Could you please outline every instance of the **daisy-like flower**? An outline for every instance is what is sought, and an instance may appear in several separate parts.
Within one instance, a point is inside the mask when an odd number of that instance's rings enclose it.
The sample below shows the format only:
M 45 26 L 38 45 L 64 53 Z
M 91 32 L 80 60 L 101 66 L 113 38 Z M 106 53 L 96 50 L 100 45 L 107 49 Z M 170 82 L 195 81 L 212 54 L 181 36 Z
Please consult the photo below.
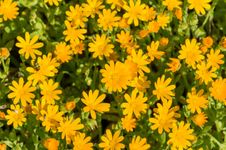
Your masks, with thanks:
M 123 30 L 115 36 L 117 36 L 117 37 L 116 41 L 120 43 L 120 47 L 123 48 L 127 48 L 130 43 L 132 42 L 133 38 L 129 31 L 125 31 Z
M 155 90 L 153 90 L 153 94 L 156 95 L 158 100 L 172 100 L 172 96 L 176 95 L 175 94 L 172 90 L 173 90 L 177 87 L 174 85 L 169 85 L 172 80 L 171 78 L 167 78 L 165 81 L 165 75 L 162 75 L 164 76 L 158 78 L 157 81 L 156 83 L 155 81 Z
M 207 117 L 205 113 L 201 112 L 202 113 L 199 113 L 192 117 L 192 120 L 197 126 L 202 127 L 207 121 Z
M 8 114 L 4 117 L 8 120 L 7 125 L 9 125 L 13 124 L 13 127 L 16 128 L 19 126 L 22 126 L 24 122 L 26 122 L 25 114 L 23 109 L 19 107 L 21 106 L 17 105 L 11 105 L 10 107 L 10 111 L 8 108 L 7 113 Z
M 62 114 L 63 116 L 63 112 L 59 112 L 58 109 L 59 111 L 59 107 L 58 105 L 54 106 L 56 105 L 48 105 L 46 110 L 41 110 L 41 115 L 40 120 L 42 121 L 42 125 L 45 126 L 45 130 L 48 132 L 51 129 L 54 133 L 56 132 L 58 127 L 59 127 L 60 123 L 63 119 Z
M 63 93 L 62 92 L 62 91 L 57 89 L 59 85 L 59 83 L 53 83 L 55 82 L 51 79 L 47 81 L 45 81 L 39 85 L 40 89 L 41 89 L 41 93 L 42 97 L 41 98 L 45 100 L 47 103 L 48 104 L 55 104 L 55 100 L 59 100 L 60 99 L 59 94 Z
M 19 13 L 18 10 L 19 10 L 17 2 L 13 2 L 12 0 L 4 0 L 0 1 L 0 17 L 2 14 L 4 21 L 15 19 Z
M 13 103 L 16 104 L 19 102 L 20 99 L 22 106 L 26 106 L 28 102 L 29 103 L 32 103 L 32 99 L 36 98 L 35 97 L 35 95 L 31 92 L 33 92 L 37 89 L 36 88 L 31 86 L 32 82 L 28 81 L 29 82 L 25 83 L 23 78 L 20 78 L 19 81 L 20 82 L 12 81 L 12 85 L 14 86 L 9 86 L 9 89 L 13 91 L 12 92 L 8 94 L 8 98 L 13 99 Z
M 188 38 L 187 40 L 186 38 L 185 45 L 181 45 L 181 50 L 179 51 L 180 55 L 177 57 L 182 60 L 183 59 L 185 59 L 185 63 L 189 66 L 191 66 L 194 70 L 196 67 L 196 63 L 199 63 L 203 58 L 204 60 L 204 55 L 203 57 L 202 52 L 199 48 L 199 43 L 197 43 L 196 39 L 192 39 L 191 42 Z
M 155 20 L 151 21 L 148 23 L 148 29 L 150 33 L 154 32 L 152 33 L 157 33 L 158 32 L 160 28 L 160 24 Z
M 77 54 L 82 54 L 85 49 L 85 45 L 82 41 L 78 41 L 80 42 L 78 43 L 74 41 L 71 41 L 70 44 L 71 50 L 74 52 L 72 53 L 76 55 Z
M 212 37 L 210 36 L 208 36 L 204 38 L 203 37 L 202 44 L 208 48 L 209 48 L 213 45 L 213 41 L 214 42 Z
M 120 150 L 125 148 L 125 145 L 121 143 L 123 141 L 124 137 L 122 136 L 120 136 L 120 132 L 119 130 L 117 131 L 112 135 L 111 131 L 108 128 L 106 131 L 106 135 L 103 135 L 101 138 L 102 142 L 99 145 L 99 147 L 104 149 L 105 150 Z
M 129 145 L 129 149 L 132 150 L 146 150 L 150 149 L 150 144 L 147 144 L 147 139 L 146 138 L 142 138 L 139 136 L 135 136 L 132 140 L 130 144 Z
M 216 79 L 213 83 L 212 81 L 212 85 L 209 89 L 209 90 L 211 94 L 211 96 L 215 97 L 213 98 L 219 101 L 224 103 L 226 106 L 226 79 L 224 78 L 218 78 L 220 79 Z
M 150 57 L 150 61 L 152 61 L 156 58 L 157 59 L 159 59 L 166 53 L 162 51 L 158 51 L 159 43 L 159 41 L 152 41 L 150 45 L 151 46 L 147 46 L 148 56 Z
M 105 83 L 105 85 L 109 92 L 114 92 L 118 91 L 121 92 L 123 88 L 124 89 L 127 89 L 128 83 L 129 85 L 130 75 L 128 73 L 128 69 L 125 64 L 122 63 L 118 61 L 115 63 L 112 61 L 111 60 L 109 64 L 105 64 L 105 69 L 101 69 L 100 71 L 103 77 L 101 80 L 102 83 Z
M 196 13 L 199 14 L 205 15 L 206 11 L 205 13 L 205 10 L 209 10 L 211 7 L 211 5 L 209 3 L 213 0 L 197 0 L 199 1 L 195 0 L 188 0 L 188 2 L 190 5 L 189 4 L 189 9 L 195 9 Z
M 170 71 L 175 72 L 179 70 L 181 66 L 180 60 L 176 58 L 170 58 L 171 62 L 169 63 L 167 63 L 167 66 L 170 67 L 166 70 Z
M 69 9 L 71 10 L 67 11 L 66 10 L 67 20 L 68 20 L 72 22 L 72 26 L 77 27 L 75 28 L 79 27 L 84 28 L 85 26 L 85 22 L 89 21 L 88 20 L 84 13 L 84 12 L 83 8 L 79 5 L 75 5 L 77 6 L 72 7 L 74 6 L 70 6 Z
M 110 55 L 113 51 L 114 45 L 110 43 L 110 41 L 109 37 L 108 37 L 104 34 L 100 35 L 96 35 L 95 40 L 94 38 L 93 42 L 88 44 L 89 46 L 89 51 L 92 52 L 93 52 L 93 57 L 95 58 L 99 57 L 99 59 L 103 59 L 103 56 L 109 57 Z
M 171 11 L 175 8 L 180 8 L 180 5 L 183 3 L 179 0 L 165 0 L 162 2 L 164 6 L 167 6 L 167 9 Z
M 73 146 L 74 144 L 73 150 L 93 150 L 93 143 L 90 142 L 91 138 L 90 136 L 86 137 L 85 133 L 77 133 L 73 139 Z
M 157 14 L 155 9 L 152 7 L 150 7 L 146 5 L 144 10 L 143 15 L 145 21 L 150 21 L 154 19 L 155 19 L 156 15 Z
M 61 0 L 44 0 L 44 2 L 49 4 L 51 7 L 53 5 L 58 6 L 60 1 L 63 1 Z
M 169 21 L 170 18 L 168 14 L 164 13 L 160 14 L 157 16 L 157 22 L 160 27 L 164 29 L 166 27 L 170 20 Z
M 146 92 L 146 90 L 150 87 L 151 81 L 147 79 L 147 76 L 138 76 L 140 77 L 136 77 L 131 81 L 130 86 L 135 88 L 136 89 L 141 92 Z
M 9 48 L 0 48 L 0 58 L 7 59 L 9 57 L 10 53 L 8 49 Z
M 158 129 L 158 133 L 161 134 L 162 134 L 163 130 L 167 132 L 169 132 L 171 128 L 172 128 L 174 123 L 176 122 L 176 118 L 178 118 L 181 116 L 175 112 L 179 110 L 179 108 L 180 107 L 176 106 L 172 108 L 171 109 L 172 104 L 172 100 L 165 100 L 164 99 L 163 104 L 158 103 L 156 109 L 154 109 L 154 117 L 150 118 L 149 121 L 150 122 L 152 123 L 151 129 L 154 130 Z
M 201 113 L 201 108 L 207 108 L 208 104 L 208 101 L 205 95 L 203 95 L 204 91 L 205 90 L 199 90 L 197 94 L 196 91 L 196 89 L 194 88 L 192 88 L 192 91 L 188 93 L 188 97 L 186 101 L 187 101 L 188 105 L 188 109 L 193 113 L 198 112 L 196 113 Z
M 207 85 L 208 83 L 212 81 L 212 79 L 217 77 L 217 76 L 216 72 L 215 74 L 216 68 L 212 67 L 208 64 L 206 62 L 202 61 L 201 63 L 197 65 L 196 76 L 196 78 L 200 80 L 201 84 L 203 82 Z
M 123 112 L 124 115 L 129 115 L 127 116 L 132 117 L 133 113 L 138 119 L 140 117 L 141 113 L 146 113 L 147 107 L 148 109 L 148 104 L 144 103 L 147 101 L 147 97 L 144 97 L 144 94 L 141 92 L 136 91 L 138 90 L 133 90 L 131 96 L 129 94 L 125 94 L 124 97 L 125 98 L 127 102 L 126 103 L 122 103 L 121 107 L 124 109 Z
M 45 100 L 41 99 L 43 100 L 37 100 L 35 101 L 35 105 L 32 105 L 32 114 L 35 114 L 36 115 L 36 119 L 39 120 L 43 119 L 42 118 L 41 110 L 42 111 L 43 110 L 47 110 L 47 106 L 48 106 Z
M 220 49 L 215 50 L 215 52 L 212 48 L 209 53 L 208 55 L 207 53 L 207 59 L 208 57 L 207 61 L 207 64 L 213 67 L 218 69 L 219 67 L 220 69 L 220 65 L 224 64 L 224 59 L 223 61 L 224 55 L 220 53 Z
M 135 26 L 138 26 L 139 24 L 139 20 L 144 20 L 143 14 L 145 9 L 143 8 L 145 8 L 145 4 L 141 4 L 141 0 L 137 0 L 135 4 L 134 1 L 135 0 L 129 0 L 129 4 L 128 5 L 124 5 L 124 10 L 125 8 L 126 12 L 123 16 L 123 18 L 129 19 L 128 20 L 128 24 L 130 24 L 134 23 Z
M 111 5 L 111 9 L 114 10 L 116 7 L 118 11 L 122 8 L 125 3 L 125 1 L 123 0 L 106 0 L 107 3 Z
M 64 139 L 65 139 L 66 136 L 66 143 L 69 144 L 70 144 L 76 134 L 76 132 L 79 132 L 77 131 L 84 128 L 84 126 L 85 125 L 81 124 L 80 118 L 73 119 L 73 117 L 69 118 L 68 117 L 60 121 L 60 124 L 58 128 L 58 132 L 62 132 L 62 134 L 61 138 Z
M 98 21 L 97 19 L 98 25 L 99 27 L 103 28 L 104 31 L 107 31 L 109 29 L 111 32 L 113 29 L 113 27 L 117 27 L 118 26 L 118 22 L 120 19 L 120 17 L 116 16 L 117 12 L 118 11 L 112 11 L 109 9 L 104 9 L 102 14 L 101 12 L 99 15 Z
M 105 112 L 109 111 L 110 107 L 110 104 L 106 103 L 102 103 L 106 96 L 107 95 L 103 94 L 99 96 L 99 90 L 95 90 L 95 91 L 90 90 L 88 94 L 87 93 L 83 91 L 83 94 L 82 92 L 83 98 L 81 100 L 86 106 L 83 108 L 84 112 L 89 112 L 91 113 L 91 117 L 94 119 L 96 119 L 96 112 L 102 113 Z
M 72 50 L 71 50 L 69 45 L 65 45 L 67 44 L 65 42 L 61 42 L 57 44 L 55 50 L 54 49 L 54 54 L 55 54 L 57 59 L 61 62 L 64 63 L 69 61 L 73 58 L 72 57 L 71 55 L 73 54 Z
M 169 138 L 170 138 L 167 143 L 171 145 L 172 145 L 172 149 L 177 149 L 181 150 L 186 149 L 191 146 L 191 142 L 195 140 L 195 136 L 192 134 L 194 130 L 192 129 L 190 129 L 190 124 L 188 123 L 185 124 L 182 120 L 177 127 L 177 125 L 174 125 L 171 133 L 169 133 Z
M 49 138 L 45 140 L 43 144 L 46 149 L 49 150 L 58 150 L 59 142 L 59 141 L 53 138 Z
M 136 126 L 136 119 L 133 118 L 129 116 L 125 116 L 125 117 L 121 119 L 122 123 L 122 128 L 126 130 L 128 132 L 133 131 L 133 130 Z
M 41 42 L 35 43 L 37 42 L 39 37 L 37 36 L 39 35 L 35 35 L 32 39 L 27 31 L 25 34 L 25 38 L 24 40 L 21 36 L 17 36 L 17 40 L 20 42 L 16 43 L 16 46 L 20 48 L 19 53 L 20 54 L 26 57 L 24 58 L 27 59 L 30 57 L 33 59 L 37 58 L 36 57 L 37 54 L 38 56 L 42 55 L 42 52 L 38 50 L 36 50 L 44 46 L 45 45 Z
M 84 12 L 87 17 L 91 16 L 91 18 L 94 18 L 96 14 L 99 14 L 101 9 L 105 8 L 104 7 L 104 5 L 102 5 L 103 1 L 101 0 L 87 0 L 87 3 L 83 3 L 82 6 L 84 8 Z

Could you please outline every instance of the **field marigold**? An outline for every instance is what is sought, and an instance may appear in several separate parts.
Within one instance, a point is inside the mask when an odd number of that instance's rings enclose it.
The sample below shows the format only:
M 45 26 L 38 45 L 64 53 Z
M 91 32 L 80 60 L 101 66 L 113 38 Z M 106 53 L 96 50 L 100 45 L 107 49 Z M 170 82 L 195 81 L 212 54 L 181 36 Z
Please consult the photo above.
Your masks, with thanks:
M 209 53 L 208 55 L 207 53 L 207 64 L 213 67 L 218 69 L 219 67 L 220 69 L 220 65 L 224 64 L 224 59 L 223 61 L 224 55 L 220 53 L 220 49 L 215 50 L 211 49 Z
M 103 94 L 99 96 L 99 90 L 95 90 L 95 91 L 90 90 L 88 94 L 87 93 L 83 91 L 83 94 L 82 92 L 83 98 L 81 100 L 86 106 L 83 108 L 84 112 L 89 112 L 91 113 L 91 117 L 94 119 L 96 119 L 96 112 L 102 113 L 105 112 L 109 111 L 110 107 L 110 104 L 106 103 L 102 103 L 106 96 L 107 95 Z
M 129 116 L 125 116 L 125 117 L 121 119 L 122 123 L 122 128 L 126 130 L 128 132 L 133 131 L 133 130 L 136 126 L 136 119 L 133 118 Z
M 197 14 L 202 14 L 203 16 L 206 12 L 205 13 L 205 9 L 208 10 L 211 8 L 211 7 L 209 3 L 213 0 L 197 0 L 199 1 L 195 0 L 188 0 L 188 2 L 190 5 L 189 4 L 189 9 L 195 9 L 195 10 Z
M 165 0 L 162 2 L 164 6 L 167 6 L 167 9 L 171 11 L 175 8 L 180 8 L 180 5 L 183 3 L 179 0 Z
M 93 150 L 93 143 L 89 142 L 91 141 L 91 137 L 87 136 L 89 137 L 86 137 L 85 133 L 78 133 L 74 136 L 73 141 L 73 146 L 74 144 L 73 150 Z
M 217 79 L 213 82 L 212 81 L 212 85 L 209 89 L 209 90 L 211 94 L 211 96 L 215 97 L 213 98 L 219 101 L 224 103 L 226 106 L 226 79 L 224 78 L 219 78 Z
M 202 113 L 199 113 L 192 117 L 192 120 L 197 126 L 202 127 L 207 121 L 207 117 L 205 113 L 201 112 Z
M 13 2 L 12 0 L 3 0 L 1 1 L 0 2 L 0 15 L 4 15 L 3 16 L 4 21 L 15 19 L 19 13 L 18 10 L 19 10 L 17 2 Z
M 82 6 L 84 10 L 84 12 L 87 17 L 91 16 L 91 18 L 94 18 L 96 14 L 99 14 L 101 9 L 105 8 L 104 7 L 104 5 L 102 5 L 103 1 L 101 0 L 87 0 L 87 2 L 82 4 Z
M 57 44 L 55 50 L 54 49 L 54 54 L 55 54 L 57 59 L 61 62 L 64 63 L 69 61 L 73 58 L 72 57 L 71 55 L 73 54 L 72 50 L 71 50 L 69 45 L 65 45 L 67 44 L 65 42 L 61 42 Z
M 166 53 L 162 51 L 158 51 L 159 45 L 159 41 L 152 41 L 150 45 L 148 47 L 147 45 L 148 56 L 149 56 L 151 61 L 154 61 L 155 57 L 157 59 L 159 59 Z
M 169 68 L 167 70 L 174 72 L 178 71 L 180 69 L 181 65 L 180 60 L 176 58 L 170 58 L 171 62 L 169 63 L 167 63 L 167 65 Z
M 129 149 L 132 150 L 146 150 L 150 149 L 150 144 L 147 144 L 147 139 L 146 138 L 142 138 L 139 136 L 135 136 L 132 140 L 129 145 Z

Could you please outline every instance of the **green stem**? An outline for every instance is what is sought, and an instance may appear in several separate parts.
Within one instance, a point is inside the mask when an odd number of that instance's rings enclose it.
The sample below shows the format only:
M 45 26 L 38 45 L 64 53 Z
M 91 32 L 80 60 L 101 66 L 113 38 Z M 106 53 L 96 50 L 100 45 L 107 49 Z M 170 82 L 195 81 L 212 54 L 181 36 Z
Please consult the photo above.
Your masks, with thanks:
M 215 137 L 208 133 L 205 134 L 210 137 L 210 139 L 216 143 L 220 148 L 221 150 L 222 145 Z

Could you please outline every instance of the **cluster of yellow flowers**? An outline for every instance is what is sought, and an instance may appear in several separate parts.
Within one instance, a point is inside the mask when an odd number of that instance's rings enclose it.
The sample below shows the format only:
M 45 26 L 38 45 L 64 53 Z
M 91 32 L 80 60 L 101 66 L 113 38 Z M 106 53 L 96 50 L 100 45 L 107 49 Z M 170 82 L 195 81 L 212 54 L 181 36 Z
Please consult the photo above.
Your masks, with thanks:
M 169 38 L 161 36 L 143 44 L 139 42 L 150 35 L 154 35 L 167 29 L 174 18 L 180 23 L 183 19 L 183 0 L 161 0 L 163 10 L 148 5 L 140 0 L 105 0 L 88 0 L 81 4 L 71 5 L 66 12 L 65 29 L 63 33 L 65 39 L 57 42 L 54 49 L 49 52 L 43 51 L 45 43 L 41 42 L 38 35 L 27 32 L 23 35 L 17 37 L 15 46 L 19 49 L 18 53 L 27 63 L 26 72 L 8 86 L 9 90 L 8 97 L 12 103 L 5 116 L 8 125 L 18 128 L 24 125 L 27 120 L 27 116 L 33 114 L 45 129 L 46 132 L 61 133 L 61 139 L 65 139 L 67 144 L 73 144 L 75 150 L 91 150 L 94 146 L 108 150 L 119 150 L 127 147 L 131 150 L 147 150 L 152 146 L 144 135 L 135 135 L 129 138 L 128 146 L 124 144 L 125 134 L 133 132 L 140 123 L 139 120 L 147 115 L 149 120 L 148 125 L 153 132 L 157 131 L 160 136 L 165 132 L 168 136 L 168 144 L 174 149 L 186 149 L 191 147 L 196 138 L 194 130 L 190 126 L 192 122 L 199 127 L 203 127 L 207 121 L 208 116 L 205 112 L 208 107 L 210 98 L 226 105 L 226 78 L 222 78 L 219 71 L 224 63 L 224 56 L 219 47 L 213 47 L 216 42 L 210 35 L 201 39 L 191 38 L 186 38 L 177 49 L 175 46 L 174 55 L 168 54 L 167 46 L 170 42 Z M 63 90 L 55 78 L 63 64 L 74 60 L 74 56 L 83 56 L 84 52 L 88 55 L 92 55 L 92 61 L 102 62 L 97 74 L 101 78 L 98 87 L 82 92 L 78 101 L 67 101 L 64 106 L 62 100 Z M 91 136 L 85 134 L 85 124 L 81 117 L 73 114 L 73 110 L 79 110 L 83 113 L 90 114 L 90 120 L 98 120 L 105 113 L 109 112 L 116 107 L 120 118 L 118 126 L 106 129 L 105 134 L 101 136 L 99 143 L 92 142 Z M 191 87 L 185 95 L 184 106 L 192 114 L 188 121 L 180 112 L 180 100 L 175 97 L 176 83 L 173 75 L 180 71 L 180 79 L 184 79 L 188 72 L 193 72 L 194 80 Z M 19 7 L 16 1 L 8 0 L 0 0 L 0 22 L 15 19 L 19 14 Z M 205 15 L 206 11 L 211 10 L 211 0 L 186 0 L 188 9 L 193 10 L 199 15 Z M 58 149 L 59 141 L 54 138 L 48 138 L 43 145 L 50 150 Z M 161 73 L 155 73 L 151 67 L 157 62 L 162 62 L 166 64 Z M 8 48 L 0 48 L 0 58 L 6 59 L 10 56 Z M 43 0 L 50 7 L 58 6 L 63 2 L 59 0 Z M 105 97 L 116 94 L 117 106 L 113 106 L 112 101 Z M 221 40 L 221 46 L 226 48 L 226 40 Z M 150 77 L 154 73 L 157 78 Z M 93 26 L 88 28 L 90 21 Z M 81 108 L 75 106 L 80 103 Z

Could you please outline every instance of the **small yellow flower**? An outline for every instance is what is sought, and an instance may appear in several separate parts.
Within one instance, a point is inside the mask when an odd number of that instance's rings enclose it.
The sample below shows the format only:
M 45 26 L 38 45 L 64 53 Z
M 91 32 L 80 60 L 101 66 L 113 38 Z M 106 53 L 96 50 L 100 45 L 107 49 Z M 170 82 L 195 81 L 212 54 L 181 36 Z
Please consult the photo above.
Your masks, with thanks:
M 67 44 L 65 42 L 61 42 L 56 45 L 56 49 L 54 50 L 54 54 L 55 54 L 57 59 L 63 63 L 70 61 L 72 58 L 72 56 L 71 56 L 73 52 L 71 51 L 73 50 L 71 50 L 69 45 L 65 45 Z
M 44 0 L 45 3 L 49 3 L 50 7 L 51 6 L 53 5 L 58 6 L 60 1 L 63 1 L 61 0 Z
M 166 53 L 162 51 L 158 51 L 159 45 L 159 41 L 152 41 L 150 45 L 147 46 L 148 56 L 150 57 L 150 61 L 154 61 L 155 57 L 157 59 L 159 59 Z
M 164 6 L 167 6 L 167 9 L 171 11 L 176 8 L 180 8 L 180 5 L 183 3 L 179 0 L 165 0 L 162 2 Z
M 146 91 L 150 86 L 151 83 L 150 80 L 148 80 L 146 76 L 138 76 L 140 77 L 136 77 L 131 81 L 130 86 L 135 88 L 136 89 L 141 92 L 146 92 Z
M 117 36 L 117 37 L 116 41 L 120 43 L 120 47 L 123 48 L 127 48 L 130 43 L 132 42 L 133 38 L 129 31 L 125 31 L 123 30 L 115 36 Z
M 8 58 L 10 54 L 8 49 L 6 48 L 0 48 L 0 58 L 7 59 Z
M 0 112 L 0 118 L 1 120 L 5 120 L 5 113 L 1 111 Z
M 143 14 L 142 14 L 144 18 L 144 21 L 150 21 L 154 20 L 157 14 L 155 8 L 147 6 L 146 4 L 145 7 Z
M 169 39 L 167 37 L 163 37 L 159 40 L 160 46 L 167 46 L 169 42 Z
M 199 113 L 192 117 L 193 122 L 198 126 L 201 127 L 207 122 L 207 117 L 205 113 L 201 112 L 202 113 Z
M 189 4 L 189 9 L 195 9 L 196 13 L 199 14 L 205 15 L 206 11 L 205 13 L 205 10 L 209 10 L 211 7 L 211 5 L 209 3 L 213 0 L 188 0 L 188 2 L 190 5 Z
M 160 14 L 157 16 L 157 23 L 158 23 L 160 27 L 164 29 L 167 25 L 169 23 L 170 19 L 169 15 L 168 15 L 164 13 Z
M 167 65 L 169 68 L 167 70 L 174 72 L 178 71 L 180 68 L 181 67 L 180 60 L 176 58 L 170 58 L 171 62 L 169 63 L 167 63 Z
M 130 144 L 129 145 L 129 149 L 132 150 L 146 150 L 150 149 L 150 144 L 147 144 L 147 139 L 146 138 L 142 138 L 139 136 L 135 136 L 132 140 Z
M 77 133 L 73 139 L 73 146 L 74 144 L 73 150 L 93 150 L 93 143 L 90 142 L 91 138 L 90 136 L 86 137 L 85 133 L 78 133 L 78 135 Z
M 80 42 L 78 43 L 74 41 L 71 41 L 70 44 L 71 50 L 72 48 L 73 54 L 77 55 L 75 54 L 82 54 L 85 49 L 85 45 L 82 41 L 78 41 Z
M 209 48 L 213 45 L 213 41 L 212 37 L 208 36 L 204 38 L 203 37 L 202 44 L 208 48 Z
M 1 1 L 0 2 L 0 16 L 3 15 L 4 22 L 5 21 L 15 19 L 19 13 L 18 10 L 19 10 L 17 2 L 13 2 L 12 0 L 3 0 Z
M 104 7 L 104 5 L 102 5 L 103 1 L 101 0 L 87 0 L 87 3 L 83 3 L 82 6 L 84 8 L 84 12 L 87 17 L 91 16 L 91 18 L 94 18 L 96 14 L 99 14 L 101 9 L 105 8 Z
M 207 53 L 207 64 L 213 67 L 218 69 L 219 67 L 220 69 L 220 65 L 224 64 L 224 59 L 223 61 L 224 55 L 219 52 L 221 52 L 220 49 L 215 50 L 211 49 L 209 53 L 208 55 Z
M 0 150 L 7 150 L 7 145 L 3 143 L 1 144 L 0 145 Z
M 219 78 L 217 79 L 213 82 L 212 81 L 212 85 L 209 89 L 209 90 L 211 94 L 211 96 L 215 97 L 213 98 L 219 101 L 224 103 L 226 106 L 226 79 L 224 78 Z
M 136 119 L 133 118 L 128 116 L 125 116 L 125 117 L 121 119 L 122 123 L 122 128 L 126 130 L 128 132 L 134 131 L 133 130 L 136 126 Z
M 44 110 L 45 112 L 47 110 L 47 106 L 48 106 L 46 102 L 44 101 L 46 100 L 41 99 L 43 100 L 37 100 L 35 101 L 35 105 L 32 105 L 32 114 L 35 114 L 36 115 L 36 119 L 39 120 L 43 119 L 42 118 L 42 114 L 40 113 Z
M 174 13 L 176 17 L 179 21 L 182 21 L 183 13 L 181 8 L 177 8 L 179 9 L 176 9 Z
M 65 106 L 66 110 L 71 111 L 76 107 L 76 105 L 75 101 L 68 101 L 70 102 L 66 102 Z
M 53 138 L 49 138 L 45 140 L 43 144 L 46 149 L 49 150 L 58 150 L 59 142 L 59 141 Z

